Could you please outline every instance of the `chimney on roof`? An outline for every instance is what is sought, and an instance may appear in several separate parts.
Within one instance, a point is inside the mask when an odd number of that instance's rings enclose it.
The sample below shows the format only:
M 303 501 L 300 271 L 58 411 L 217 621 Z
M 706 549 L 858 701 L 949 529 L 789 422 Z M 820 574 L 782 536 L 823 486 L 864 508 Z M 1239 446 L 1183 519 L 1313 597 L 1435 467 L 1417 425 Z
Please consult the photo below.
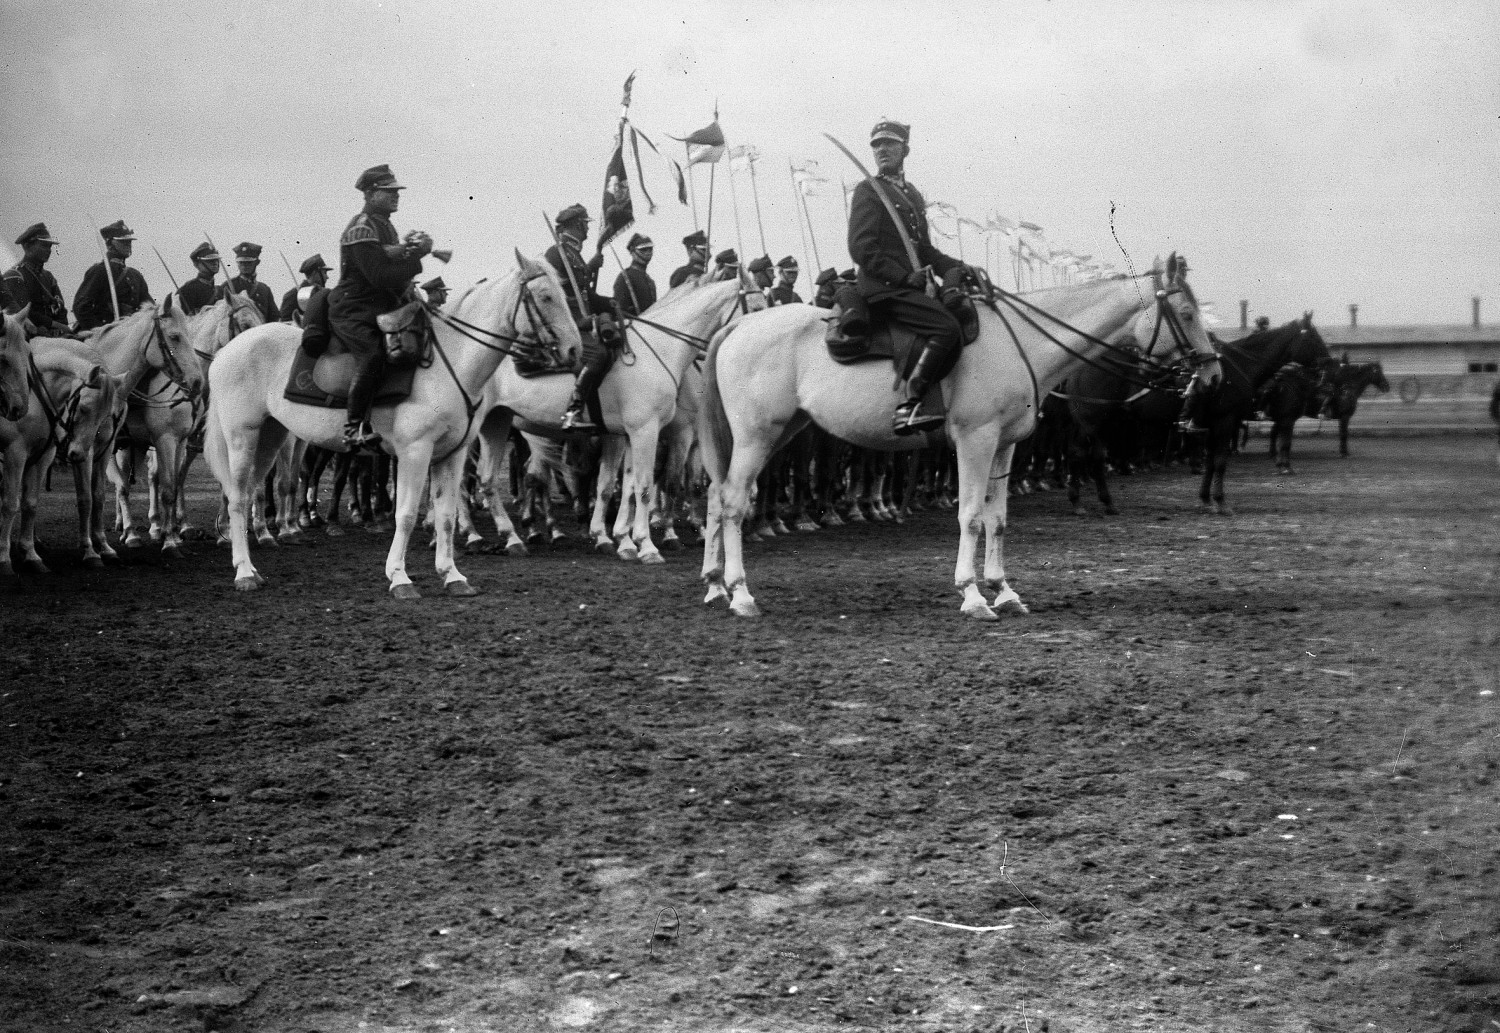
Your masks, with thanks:
M 1240 329 L 1248 329 L 1248 300 L 1241 299 L 1240 304 Z
M 1472 323 L 1474 328 L 1478 330 L 1481 326 L 1480 313 L 1480 297 L 1476 296 L 1472 298 Z
M 1357 318 L 1359 308 L 1358 304 L 1349 304 L 1350 320 L 1350 329 L 1357 329 L 1358 325 Z

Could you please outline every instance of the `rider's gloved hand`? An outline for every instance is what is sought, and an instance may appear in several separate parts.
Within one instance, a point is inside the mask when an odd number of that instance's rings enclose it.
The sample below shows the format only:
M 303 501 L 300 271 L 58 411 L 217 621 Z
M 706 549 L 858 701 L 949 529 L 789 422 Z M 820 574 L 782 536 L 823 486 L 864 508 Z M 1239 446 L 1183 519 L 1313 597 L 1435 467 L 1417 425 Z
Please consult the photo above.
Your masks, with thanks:
M 595 271 L 601 268 L 604 260 L 601 252 L 597 252 L 594 256 L 587 261 L 586 268 L 591 272 Z
M 928 282 L 928 274 L 925 268 L 911 273 L 904 282 L 905 286 L 915 290 L 925 290 Z

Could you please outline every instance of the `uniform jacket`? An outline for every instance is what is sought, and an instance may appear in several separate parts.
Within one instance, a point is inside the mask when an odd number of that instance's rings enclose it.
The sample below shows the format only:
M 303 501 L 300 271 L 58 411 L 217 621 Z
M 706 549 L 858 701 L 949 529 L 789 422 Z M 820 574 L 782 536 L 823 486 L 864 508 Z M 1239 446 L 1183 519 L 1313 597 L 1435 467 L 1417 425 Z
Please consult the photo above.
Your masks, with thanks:
M 257 307 L 264 321 L 270 323 L 278 321 L 277 305 L 271 289 L 265 284 L 257 280 L 250 280 L 242 276 L 236 276 L 229 282 L 235 292 L 246 294 Z
M 205 280 L 200 276 L 197 276 L 183 284 L 177 293 L 185 314 L 192 315 L 212 305 L 222 297 L 222 291 L 214 279 Z
M 112 305 L 109 285 L 102 260 L 87 271 L 75 295 L 73 307 L 79 330 L 91 329 L 113 321 L 115 317 Z M 154 301 L 140 272 L 116 259 L 110 259 L 122 318 L 134 312 L 147 302 Z
M 657 288 L 654 281 L 645 270 L 633 264 L 620 272 L 615 281 L 613 292 L 614 301 L 624 313 L 634 315 L 644 311 L 653 305 L 657 299 Z
M 66 306 L 54 276 L 44 268 L 37 268 L 23 260 L 4 274 L 4 282 L 9 296 L 6 311 L 13 313 L 30 303 L 32 307 L 27 317 L 44 337 L 52 332 L 61 333 L 68 331 Z
M 304 315 L 298 306 L 298 295 L 301 289 L 308 287 L 314 287 L 314 293 L 327 288 L 319 288 L 305 278 L 298 285 L 285 293 L 278 311 L 278 321 L 287 322 L 300 326 L 304 326 Z
M 674 270 L 669 280 L 669 287 L 674 288 L 680 285 L 690 277 L 701 276 L 706 269 L 706 265 L 699 265 L 691 262 Z
M 556 271 L 575 318 L 581 321 L 586 317 L 597 314 L 613 314 L 612 303 L 597 293 L 596 286 L 599 266 L 584 259 L 576 242 L 566 234 L 560 234 L 560 240 L 564 243 L 561 251 L 556 243 L 546 251 L 545 258 Z M 573 295 L 573 284 L 564 267 L 564 255 L 573 272 L 573 277 L 588 301 L 586 309 L 581 310 Z
M 876 192 L 877 187 L 867 178 L 855 188 L 850 202 L 848 252 L 859 267 L 858 286 L 867 300 L 878 301 L 905 289 L 904 281 L 913 271 L 899 232 Z M 879 185 L 903 219 L 921 264 L 931 266 L 940 279 L 951 268 L 962 264 L 939 251 L 931 245 L 926 215 L 926 201 L 911 183 L 899 184 L 885 177 L 878 177 Z
M 783 282 L 775 285 L 770 292 L 772 303 L 776 305 L 799 304 L 804 301 L 791 286 Z
M 355 216 L 346 228 L 340 242 L 340 278 L 330 300 L 330 312 L 336 318 L 357 318 L 373 323 L 375 316 L 397 308 L 410 281 L 421 274 L 421 259 L 408 255 L 391 221 L 379 213 L 366 210 Z

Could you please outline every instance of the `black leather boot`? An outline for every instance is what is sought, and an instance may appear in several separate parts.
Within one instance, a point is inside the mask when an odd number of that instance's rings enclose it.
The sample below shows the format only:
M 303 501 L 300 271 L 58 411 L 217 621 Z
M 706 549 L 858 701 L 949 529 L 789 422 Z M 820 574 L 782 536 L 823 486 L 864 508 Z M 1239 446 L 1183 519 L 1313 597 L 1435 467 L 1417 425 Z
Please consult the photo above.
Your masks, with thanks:
M 594 432 L 600 430 L 588 413 L 588 401 L 602 379 L 602 372 L 592 366 L 585 366 L 578 375 L 572 397 L 561 423 L 561 429 Z
M 923 350 L 908 381 L 908 399 L 897 406 L 893 418 L 893 430 L 896 435 L 903 436 L 935 430 L 943 426 L 945 415 L 923 410 L 922 399 L 933 382 L 944 358 L 941 350 L 929 342 Z

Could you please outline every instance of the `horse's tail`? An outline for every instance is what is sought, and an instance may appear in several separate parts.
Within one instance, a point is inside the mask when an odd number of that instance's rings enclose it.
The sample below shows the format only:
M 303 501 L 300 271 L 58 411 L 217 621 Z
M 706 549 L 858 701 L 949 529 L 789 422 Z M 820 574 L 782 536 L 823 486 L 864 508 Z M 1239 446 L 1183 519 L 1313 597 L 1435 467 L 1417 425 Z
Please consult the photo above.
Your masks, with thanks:
M 204 420 L 203 431 L 204 436 L 203 451 L 204 458 L 211 472 L 221 487 L 230 483 L 230 474 L 227 441 L 220 423 L 216 405 L 225 392 L 211 392 Z
M 733 448 L 733 434 L 726 415 L 716 372 L 718 351 L 735 324 L 731 324 L 717 332 L 711 340 L 703 368 L 703 392 L 698 418 L 698 433 L 704 466 L 714 484 L 721 484 L 726 480 Z

